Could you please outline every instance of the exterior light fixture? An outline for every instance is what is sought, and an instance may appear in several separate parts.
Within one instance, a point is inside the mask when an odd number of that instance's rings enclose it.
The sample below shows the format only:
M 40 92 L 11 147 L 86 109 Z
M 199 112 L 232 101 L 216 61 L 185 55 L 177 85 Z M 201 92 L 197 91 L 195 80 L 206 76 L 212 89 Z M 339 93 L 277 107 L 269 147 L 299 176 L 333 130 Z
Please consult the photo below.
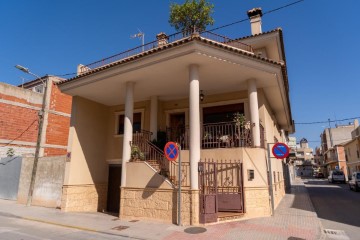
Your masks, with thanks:
M 204 97 L 203 90 L 200 90 L 200 96 L 199 94 L 200 100 L 201 101 L 205 100 L 204 99 Z

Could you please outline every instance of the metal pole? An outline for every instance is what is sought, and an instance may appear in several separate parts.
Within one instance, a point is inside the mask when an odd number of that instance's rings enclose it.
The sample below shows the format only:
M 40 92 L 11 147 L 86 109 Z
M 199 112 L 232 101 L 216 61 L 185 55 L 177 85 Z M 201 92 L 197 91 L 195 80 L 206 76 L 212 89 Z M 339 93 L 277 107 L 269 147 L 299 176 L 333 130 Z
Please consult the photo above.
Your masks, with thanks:
M 272 173 L 271 162 L 270 145 L 270 143 L 267 143 L 268 159 L 269 175 L 269 186 L 270 184 L 269 188 L 271 201 L 272 214 L 270 215 L 274 216 L 274 201 L 273 184 Z
M 179 150 L 179 161 L 178 176 L 179 174 L 178 179 L 179 177 L 178 186 L 178 225 L 181 226 L 181 146 L 182 145 L 178 144 Z
M 43 82 L 44 86 L 43 100 L 41 109 L 39 113 L 39 117 L 38 132 L 36 147 L 32 172 L 29 189 L 27 202 L 27 206 L 30 206 L 32 202 L 32 198 L 34 189 L 36 175 L 38 162 L 39 158 L 41 145 L 42 137 L 43 123 L 44 119 L 45 109 L 46 98 L 48 87 L 48 76 L 46 76 L 46 80 Z M 36 75 L 34 76 L 37 76 L 41 81 L 41 78 Z M 29 73 L 33 75 L 35 74 Z

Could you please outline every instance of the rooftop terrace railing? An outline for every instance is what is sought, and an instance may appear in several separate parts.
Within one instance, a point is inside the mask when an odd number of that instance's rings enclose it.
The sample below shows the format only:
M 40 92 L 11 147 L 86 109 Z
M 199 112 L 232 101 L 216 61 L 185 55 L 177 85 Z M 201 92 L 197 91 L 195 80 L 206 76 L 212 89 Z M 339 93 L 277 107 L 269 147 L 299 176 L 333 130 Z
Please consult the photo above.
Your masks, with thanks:
M 80 75 L 92 70 L 106 65 L 115 62 L 149 51 L 158 47 L 166 45 L 184 39 L 192 37 L 192 32 L 179 32 L 174 34 L 166 36 L 166 34 L 164 39 L 160 40 L 159 39 L 139 46 L 100 60 L 86 65 L 80 66 L 79 70 L 78 75 Z M 254 52 L 251 46 L 236 40 L 231 39 L 227 37 L 216 34 L 208 31 L 205 31 L 198 34 L 202 37 L 202 38 L 220 43 L 249 52 Z

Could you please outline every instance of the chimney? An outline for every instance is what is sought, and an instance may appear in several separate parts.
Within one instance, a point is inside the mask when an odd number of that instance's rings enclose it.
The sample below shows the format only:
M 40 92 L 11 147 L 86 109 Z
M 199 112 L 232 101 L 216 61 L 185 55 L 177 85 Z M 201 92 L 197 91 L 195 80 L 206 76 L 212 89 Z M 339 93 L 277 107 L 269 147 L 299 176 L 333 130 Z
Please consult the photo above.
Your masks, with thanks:
M 156 36 L 158 43 L 158 47 L 160 47 L 166 45 L 168 42 L 168 36 L 163 32 L 160 33 L 156 35 Z
M 250 20 L 251 26 L 251 31 L 252 35 L 258 34 L 262 33 L 262 29 L 261 25 L 262 25 L 261 19 L 262 13 L 262 9 L 260 8 L 254 8 L 248 11 L 247 10 L 247 14 Z
M 354 122 L 354 129 L 355 129 L 359 126 L 359 122 L 358 119 L 355 119 Z

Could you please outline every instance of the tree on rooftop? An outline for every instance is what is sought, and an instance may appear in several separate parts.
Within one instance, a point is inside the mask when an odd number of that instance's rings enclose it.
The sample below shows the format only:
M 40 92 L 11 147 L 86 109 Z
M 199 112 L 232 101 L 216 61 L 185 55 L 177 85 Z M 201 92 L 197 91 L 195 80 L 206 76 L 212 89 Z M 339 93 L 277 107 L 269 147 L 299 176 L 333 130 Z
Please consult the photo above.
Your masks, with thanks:
M 194 30 L 201 32 L 205 30 L 207 25 L 214 25 L 214 20 L 211 15 L 213 12 L 214 5 L 209 3 L 205 0 L 186 0 L 184 4 L 181 5 L 173 2 L 170 6 L 170 13 L 169 24 L 173 27 L 178 31 L 182 31 L 184 33 L 190 32 Z

